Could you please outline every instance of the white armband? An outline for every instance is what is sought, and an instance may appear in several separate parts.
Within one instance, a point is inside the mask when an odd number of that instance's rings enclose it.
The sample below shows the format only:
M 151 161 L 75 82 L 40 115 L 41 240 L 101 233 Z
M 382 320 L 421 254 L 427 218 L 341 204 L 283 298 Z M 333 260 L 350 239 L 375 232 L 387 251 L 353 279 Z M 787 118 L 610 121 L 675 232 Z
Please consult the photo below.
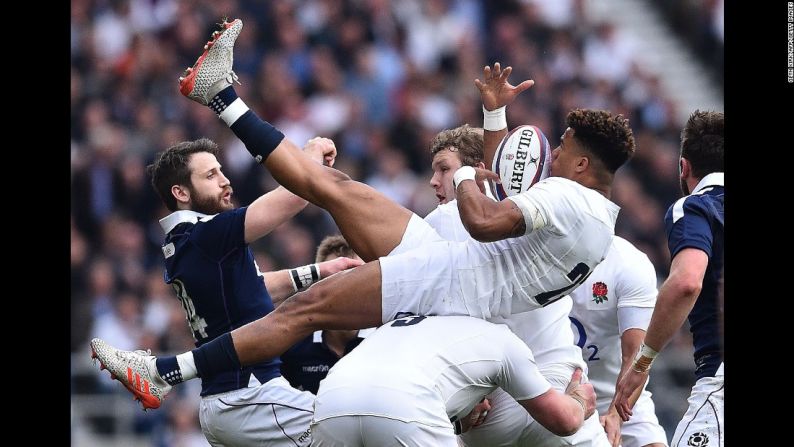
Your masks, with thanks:
M 483 105 L 483 129 L 489 131 L 499 131 L 507 128 L 506 115 L 506 105 L 491 111 L 488 111 Z
M 470 166 L 463 166 L 456 171 L 453 176 L 453 187 L 456 189 L 461 182 L 465 180 L 475 180 L 476 172 L 474 168 Z
M 293 287 L 296 292 L 309 286 L 320 279 L 320 270 L 318 264 L 311 264 L 304 266 L 295 268 L 289 270 L 290 279 L 291 279 Z
M 619 334 L 623 334 L 626 330 L 635 328 L 646 331 L 652 316 L 654 308 L 652 307 L 646 307 L 626 306 L 617 308 L 618 324 Z

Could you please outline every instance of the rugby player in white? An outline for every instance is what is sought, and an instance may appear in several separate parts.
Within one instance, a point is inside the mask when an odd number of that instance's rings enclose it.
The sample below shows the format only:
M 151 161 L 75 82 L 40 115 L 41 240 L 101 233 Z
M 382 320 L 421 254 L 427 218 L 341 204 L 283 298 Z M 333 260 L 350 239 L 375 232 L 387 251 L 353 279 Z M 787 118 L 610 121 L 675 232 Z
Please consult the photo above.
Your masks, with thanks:
M 657 292 L 655 270 L 648 257 L 626 240 L 615 235 L 612 247 L 604 261 L 598 265 L 586 282 L 571 293 L 574 303 L 570 318 L 578 344 L 588 365 L 588 377 L 596 389 L 598 412 L 603 415 L 604 427 L 613 446 L 634 447 L 648 446 L 657 447 L 667 446 L 667 437 L 656 416 L 650 392 L 644 389 L 634 408 L 634 416 L 625 424 L 611 404 L 618 378 L 632 363 L 634 356 L 642 342 L 655 305 Z
M 499 386 L 520 402 L 522 409 L 557 434 L 568 435 L 578 430 L 584 419 L 594 413 L 595 395 L 590 384 L 580 384 L 581 370 L 577 369 L 565 394 L 552 388 L 536 367 L 531 350 L 503 325 L 497 325 L 469 317 L 453 316 L 408 316 L 383 325 L 334 366 L 321 384 L 315 402 L 315 412 L 312 426 L 313 446 L 328 447 L 389 446 L 393 445 L 454 447 L 458 445 L 453 428 L 485 395 Z
M 180 82 L 182 94 L 211 108 L 226 122 L 256 159 L 264 163 L 276 180 L 292 192 L 328 210 L 351 246 L 367 263 L 341 275 L 332 276 L 289 298 L 276 311 L 190 351 L 204 360 L 196 369 L 179 373 L 182 380 L 213 375 L 276 356 L 317 329 L 351 329 L 371 327 L 393 319 L 400 312 L 430 315 L 468 315 L 484 318 L 533 310 L 554 302 L 581 283 L 605 256 L 610 246 L 619 207 L 607 199 L 615 171 L 634 154 L 634 139 L 626 119 L 604 111 L 576 110 L 568 114 L 568 128 L 554 153 L 552 169 L 556 176 L 542 181 L 526 192 L 496 203 L 483 194 L 475 179 L 494 178 L 493 172 L 465 167 L 457 179 L 458 206 L 463 223 L 473 238 L 463 242 L 444 241 L 425 221 L 368 186 L 354 181 L 339 171 L 314 163 L 278 130 L 249 110 L 233 89 L 232 49 L 236 34 L 224 40 L 225 33 L 239 33 L 243 25 L 238 19 L 230 23 Z M 112 372 L 124 380 L 125 363 L 154 364 L 156 358 L 132 352 L 108 351 L 107 355 L 122 359 Z M 159 400 L 171 387 L 157 378 L 157 372 L 153 368 L 149 379 Z
M 466 446 L 498 447 L 503 446 L 583 446 L 608 445 L 606 436 L 598 421 L 598 412 L 588 418 L 581 429 L 573 435 L 560 438 L 540 424 L 502 388 L 495 390 L 487 396 L 490 408 L 483 422 L 474 429 L 464 433 L 461 437 Z M 532 351 L 541 374 L 559 391 L 565 390 L 570 376 L 575 369 L 584 367 L 581 352 L 573 343 L 574 338 L 568 317 L 572 304 L 570 297 L 565 297 L 539 310 L 511 315 L 505 318 L 493 317 L 490 322 L 506 324 Z M 432 165 L 433 175 L 430 182 L 441 204 L 424 218 L 446 240 L 462 241 L 470 238 L 461 221 L 457 206 L 452 178 L 454 172 L 463 165 L 484 168 L 482 130 L 464 125 L 438 134 L 431 144 Z M 478 414 L 472 414 L 471 419 L 478 419 Z
M 598 400 L 598 407 L 609 441 L 616 447 L 620 442 L 620 434 L 623 433 L 623 447 L 636 447 L 650 445 L 657 447 L 666 446 L 666 434 L 658 422 L 649 391 L 643 391 L 631 421 L 621 426 L 621 419 L 614 407 L 610 406 L 619 374 L 629 366 L 644 337 L 656 299 L 656 275 L 653 266 L 646 256 L 627 241 L 615 236 L 606 258 L 593 272 L 583 285 L 571 292 L 572 303 L 571 320 L 577 343 L 588 366 L 587 376 L 594 384 Z M 519 94 L 534 85 L 534 81 L 526 80 L 514 87 L 508 81 L 512 68 L 507 66 L 503 71 L 497 62 L 493 68 L 486 66 L 483 73 L 484 82 L 476 79 L 475 83 L 480 91 L 485 115 L 484 148 L 484 159 L 489 167 L 492 163 L 497 146 L 507 133 L 505 108 Z M 524 332 L 533 333 L 532 326 L 527 324 Z M 528 343 L 537 357 L 539 349 Z M 499 409 L 493 401 L 491 415 Z M 484 435 L 482 445 L 490 445 Z M 465 436 L 477 434 L 478 429 Z

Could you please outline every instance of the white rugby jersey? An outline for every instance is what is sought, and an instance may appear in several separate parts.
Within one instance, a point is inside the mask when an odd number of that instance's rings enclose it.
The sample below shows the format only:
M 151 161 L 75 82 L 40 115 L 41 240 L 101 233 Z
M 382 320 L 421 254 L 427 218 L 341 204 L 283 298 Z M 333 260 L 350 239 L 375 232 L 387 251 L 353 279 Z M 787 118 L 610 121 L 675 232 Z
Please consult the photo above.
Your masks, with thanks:
M 569 314 L 572 307 L 572 299 L 567 296 L 547 306 L 533 311 L 515 314 L 505 317 L 496 316 L 487 320 L 493 323 L 506 324 L 532 351 L 536 362 L 543 372 L 545 366 L 560 363 L 586 368 L 579 349 L 574 343 L 574 336 L 570 328 Z M 461 221 L 456 199 L 445 204 L 441 204 L 423 219 L 430 224 L 443 239 L 453 241 L 464 241 L 471 238 Z
M 498 386 L 519 401 L 539 396 L 550 389 L 550 385 L 539 372 L 530 349 L 505 326 L 492 324 L 475 318 L 462 316 L 412 316 L 398 319 L 383 325 L 365 339 L 360 345 L 331 368 L 327 377 L 321 383 L 315 403 L 315 421 L 346 415 L 372 415 L 435 426 L 451 427 L 450 419 L 462 418 L 484 397 Z
M 452 268 L 458 271 L 456 286 L 467 303 L 479 303 L 479 314 L 486 318 L 509 315 L 537 309 L 562 297 L 579 285 L 605 257 L 611 243 L 619 207 L 601 194 L 574 181 L 559 177 L 550 177 L 539 182 L 525 192 L 508 198 L 516 203 L 525 215 L 528 235 L 483 244 L 470 238 L 463 243 L 449 245 L 451 249 Z M 532 221 L 526 217 L 536 212 L 547 222 L 540 228 L 532 230 Z
M 605 260 L 596 267 L 592 275 L 579 287 L 571 293 L 574 303 L 570 316 L 572 327 L 577 344 L 582 350 L 582 354 L 589 367 L 588 376 L 596 391 L 598 412 L 606 411 L 615 392 L 615 386 L 620 369 L 622 355 L 621 350 L 618 308 L 633 307 L 654 308 L 657 295 L 657 280 L 655 270 L 647 256 L 626 240 L 615 236 L 610 250 Z M 649 320 L 640 329 L 646 330 Z

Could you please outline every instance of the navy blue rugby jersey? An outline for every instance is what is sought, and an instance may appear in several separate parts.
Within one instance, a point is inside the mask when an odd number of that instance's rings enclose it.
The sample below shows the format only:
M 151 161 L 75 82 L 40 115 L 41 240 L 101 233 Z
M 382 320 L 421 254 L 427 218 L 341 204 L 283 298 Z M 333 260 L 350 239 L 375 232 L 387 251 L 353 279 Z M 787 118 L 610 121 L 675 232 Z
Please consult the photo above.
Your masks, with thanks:
M 693 338 L 696 369 L 695 373 L 698 379 L 705 377 L 713 377 L 723 359 L 723 349 L 720 337 L 720 320 L 722 316 L 718 294 L 723 269 L 724 241 L 724 173 L 712 173 L 703 178 L 698 184 L 691 195 L 678 200 L 668 210 L 665 217 L 665 224 L 671 258 L 675 257 L 683 248 L 695 248 L 704 251 L 709 259 L 703 282 L 701 293 L 688 317 Z
M 317 394 L 320 381 L 326 377 L 330 368 L 334 366 L 341 358 L 325 344 L 323 337 L 323 331 L 316 331 L 293 346 L 281 356 L 282 363 L 281 368 L 282 375 L 288 380 L 293 387 Z M 348 353 L 364 340 L 360 331 L 359 336 L 353 338 L 346 344 L 344 354 Z
M 166 236 L 162 249 L 165 257 L 165 282 L 172 285 L 186 313 L 188 323 L 198 347 L 223 334 L 264 316 L 274 310 L 272 300 L 265 286 L 263 277 L 244 238 L 244 223 L 247 206 L 210 216 L 187 210 L 174 212 L 160 221 Z M 235 371 L 225 372 L 209 378 L 202 378 L 202 396 L 216 394 L 265 382 L 280 375 L 280 360 L 276 358 Z

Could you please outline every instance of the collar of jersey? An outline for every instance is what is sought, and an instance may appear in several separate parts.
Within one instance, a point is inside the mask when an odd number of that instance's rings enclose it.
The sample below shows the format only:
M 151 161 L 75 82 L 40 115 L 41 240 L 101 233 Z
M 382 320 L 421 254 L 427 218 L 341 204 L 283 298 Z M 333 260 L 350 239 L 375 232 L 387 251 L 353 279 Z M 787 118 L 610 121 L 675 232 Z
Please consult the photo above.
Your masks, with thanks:
M 692 193 L 695 194 L 704 189 L 711 186 L 720 186 L 724 187 L 724 172 L 714 172 L 716 173 L 711 173 L 702 178 L 700 182 L 696 186 Z
M 179 210 L 159 220 L 159 222 L 166 235 L 177 226 L 182 223 L 196 223 L 201 219 L 208 216 L 208 215 L 189 210 Z

